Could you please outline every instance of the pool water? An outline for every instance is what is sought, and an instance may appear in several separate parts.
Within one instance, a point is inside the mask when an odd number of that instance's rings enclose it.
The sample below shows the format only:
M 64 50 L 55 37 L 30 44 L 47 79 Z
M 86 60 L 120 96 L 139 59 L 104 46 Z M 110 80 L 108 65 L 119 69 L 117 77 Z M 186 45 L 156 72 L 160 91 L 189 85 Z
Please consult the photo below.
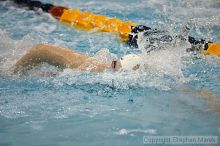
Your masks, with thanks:
M 190 45 L 186 43 L 178 43 L 163 50 L 156 51 L 149 54 L 141 47 L 137 49 L 130 47 L 119 41 L 118 36 L 108 33 L 87 32 L 75 29 L 62 25 L 50 16 L 39 11 L 35 12 L 16 7 L 8 2 L 0 2 L 0 106 L 0 146 L 68 146 L 72 145 L 81 146 L 110 146 L 114 145 L 135 146 L 143 145 L 143 136 L 220 136 L 220 106 L 213 106 L 213 100 L 220 103 L 220 62 L 218 57 L 214 56 L 193 55 L 184 51 Z M 42 1 L 79 9 L 131 21 L 151 27 L 167 30 L 172 34 L 181 34 L 183 27 L 187 26 L 191 28 L 190 35 L 199 38 L 203 38 L 215 41 L 220 41 L 220 2 L 216 0 L 179 1 L 159 0 L 138 0 L 134 1 L 128 0 L 116 0 L 110 1 L 98 0 L 94 1 L 84 0 L 42 0 Z M 117 72 L 91 73 L 68 69 L 60 70 L 45 63 L 28 71 L 25 77 L 10 73 L 10 68 L 25 52 L 38 43 L 47 43 L 76 50 L 101 59 L 112 59 L 132 52 L 140 54 L 149 68 L 141 72 Z

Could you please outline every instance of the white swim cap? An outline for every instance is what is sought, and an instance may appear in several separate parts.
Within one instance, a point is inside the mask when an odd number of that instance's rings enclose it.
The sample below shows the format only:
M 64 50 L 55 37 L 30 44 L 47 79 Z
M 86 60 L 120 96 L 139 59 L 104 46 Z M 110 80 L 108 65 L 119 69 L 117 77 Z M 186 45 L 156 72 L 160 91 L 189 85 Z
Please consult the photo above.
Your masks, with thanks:
M 139 69 L 139 68 L 141 64 L 141 59 L 138 55 L 134 54 L 130 54 L 125 56 L 120 59 L 122 70 L 127 71 L 135 70 Z

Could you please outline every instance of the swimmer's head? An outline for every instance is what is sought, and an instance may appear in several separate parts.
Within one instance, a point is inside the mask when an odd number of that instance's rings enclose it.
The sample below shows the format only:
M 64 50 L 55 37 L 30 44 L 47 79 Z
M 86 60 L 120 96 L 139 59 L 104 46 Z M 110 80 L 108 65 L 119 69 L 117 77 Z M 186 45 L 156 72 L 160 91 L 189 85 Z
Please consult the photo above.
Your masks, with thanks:
M 112 68 L 113 68 L 117 71 L 121 70 L 124 71 L 130 71 L 139 69 L 141 64 L 141 59 L 138 55 L 132 54 L 128 54 L 130 55 L 127 55 L 123 57 L 116 61 L 113 61 L 112 64 Z

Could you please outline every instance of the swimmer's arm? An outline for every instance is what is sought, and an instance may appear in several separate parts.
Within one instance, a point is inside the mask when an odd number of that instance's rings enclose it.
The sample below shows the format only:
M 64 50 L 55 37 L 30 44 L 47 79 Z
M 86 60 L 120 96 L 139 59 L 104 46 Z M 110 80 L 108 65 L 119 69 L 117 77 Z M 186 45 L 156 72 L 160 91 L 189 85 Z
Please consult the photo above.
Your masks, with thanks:
M 48 64 L 56 66 L 60 68 L 77 68 L 84 63 L 87 58 L 90 58 L 87 56 L 82 54 L 71 50 L 43 44 L 40 44 L 34 47 L 26 54 L 14 65 L 14 69 L 21 68 L 21 67 L 34 66 L 39 64 L 43 62 L 47 62 Z
M 200 96 L 203 99 L 207 101 L 209 108 L 213 111 L 217 113 L 220 113 L 220 97 L 216 96 L 215 94 L 211 92 L 207 89 L 194 89 L 188 88 L 184 88 L 180 90 L 182 91 L 196 96 Z
M 211 92 L 207 89 L 199 89 L 201 90 L 197 90 L 193 92 L 198 95 L 208 102 L 208 105 L 210 109 L 217 113 L 220 113 L 220 98 L 215 95 L 215 94 Z
M 53 65 L 60 68 L 76 68 L 81 70 L 84 71 L 103 72 L 105 69 L 110 67 L 112 65 L 100 62 L 94 58 L 92 57 L 87 56 L 78 52 L 68 49 L 61 48 L 49 45 L 42 44 L 38 44 L 40 45 L 35 46 L 16 63 L 13 68 L 14 71 L 18 69 L 19 68 L 31 66 L 35 66 L 41 63 L 45 62 L 51 65 Z

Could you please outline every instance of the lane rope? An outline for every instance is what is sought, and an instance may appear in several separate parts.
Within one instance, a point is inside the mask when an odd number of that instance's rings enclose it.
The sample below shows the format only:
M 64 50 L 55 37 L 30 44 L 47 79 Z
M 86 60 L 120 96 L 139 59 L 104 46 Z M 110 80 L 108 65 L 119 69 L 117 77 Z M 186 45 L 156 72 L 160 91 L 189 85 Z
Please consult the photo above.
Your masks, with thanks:
M 48 3 L 42 3 L 41 1 L 25 0 L 8 0 L 11 1 L 22 7 L 27 7 L 31 10 L 34 10 L 43 9 L 41 10 L 47 13 L 50 13 L 51 15 L 62 23 L 68 25 L 77 29 L 88 30 L 96 29 L 97 31 L 104 32 L 109 32 L 117 34 L 120 38 L 121 41 L 125 42 L 131 46 L 135 47 L 139 47 L 137 42 L 138 38 L 138 34 L 142 32 L 158 32 L 154 30 L 156 29 L 150 29 L 152 28 L 142 25 L 138 25 L 132 22 L 128 21 L 123 21 L 117 18 L 113 18 L 107 17 L 103 15 L 91 13 L 92 12 L 83 11 L 76 9 L 71 9 L 61 6 L 56 6 L 52 4 Z M 220 43 L 218 42 L 214 43 L 212 42 L 208 42 L 202 39 L 201 40 L 197 40 L 193 37 L 189 36 L 188 39 L 187 37 L 188 41 L 192 46 L 191 50 L 197 50 L 195 49 L 201 50 L 201 48 L 204 52 L 204 54 L 209 55 L 214 54 L 220 56 Z M 6 1 L 4 0 L 0 0 L 1 1 Z

